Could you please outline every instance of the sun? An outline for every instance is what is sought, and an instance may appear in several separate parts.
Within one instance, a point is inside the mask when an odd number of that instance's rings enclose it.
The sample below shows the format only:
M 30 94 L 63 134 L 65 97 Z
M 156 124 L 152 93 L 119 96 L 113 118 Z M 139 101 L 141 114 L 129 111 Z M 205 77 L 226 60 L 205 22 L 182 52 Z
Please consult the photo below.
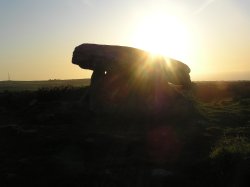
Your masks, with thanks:
M 136 29 L 132 38 L 132 42 L 134 46 L 148 51 L 155 54 L 161 54 L 179 60 L 185 60 L 188 54 L 190 42 L 189 41 L 189 34 L 188 29 L 184 22 L 180 18 L 165 14 L 157 14 L 157 13 L 145 17 L 138 25 Z

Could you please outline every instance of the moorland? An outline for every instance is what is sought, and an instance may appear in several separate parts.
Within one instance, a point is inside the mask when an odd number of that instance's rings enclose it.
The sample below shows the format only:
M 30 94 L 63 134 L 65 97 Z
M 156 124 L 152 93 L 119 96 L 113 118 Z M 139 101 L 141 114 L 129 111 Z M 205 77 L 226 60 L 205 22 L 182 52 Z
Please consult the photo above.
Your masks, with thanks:
M 1 186 L 157 186 L 250 186 L 250 81 L 212 81 L 194 82 L 189 97 L 193 104 L 193 111 L 189 111 L 191 115 L 183 117 L 177 115 L 164 120 L 122 117 L 115 115 L 98 115 L 89 110 L 87 97 L 89 80 L 52 80 L 48 81 L 0 81 L 0 180 Z

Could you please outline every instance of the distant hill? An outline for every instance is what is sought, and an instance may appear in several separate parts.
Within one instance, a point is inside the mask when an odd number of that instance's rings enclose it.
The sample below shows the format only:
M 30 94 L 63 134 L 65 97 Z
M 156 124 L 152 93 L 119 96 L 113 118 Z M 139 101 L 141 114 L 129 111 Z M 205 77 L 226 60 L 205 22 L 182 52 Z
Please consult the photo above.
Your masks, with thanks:
M 90 83 L 90 79 L 76 79 L 66 80 L 62 80 L 54 79 L 56 80 L 34 81 L 0 81 L 0 92 L 7 91 L 22 91 L 26 90 L 33 91 L 37 90 L 41 88 L 47 88 L 64 86 L 68 86 L 79 87 L 88 86 Z

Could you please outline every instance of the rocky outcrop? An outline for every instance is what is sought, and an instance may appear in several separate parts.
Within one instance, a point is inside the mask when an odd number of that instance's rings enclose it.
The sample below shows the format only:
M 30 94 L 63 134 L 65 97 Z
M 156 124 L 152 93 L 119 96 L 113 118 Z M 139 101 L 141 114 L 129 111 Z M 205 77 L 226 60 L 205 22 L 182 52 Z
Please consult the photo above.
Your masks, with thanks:
M 73 53 L 72 63 L 80 66 L 81 68 L 93 70 L 90 89 L 91 107 L 94 110 L 102 110 L 110 105 L 110 109 L 124 108 L 128 107 L 140 111 L 145 109 L 159 112 L 163 108 L 169 107 L 174 97 L 176 97 L 176 93 L 169 85 L 169 83 L 183 86 L 183 88 L 189 88 L 191 84 L 189 73 L 190 73 L 190 68 L 185 64 L 179 61 L 161 56 L 154 56 L 147 52 L 142 50 L 130 47 L 106 45 L 88 44 L 83 44 L 76 47 Z

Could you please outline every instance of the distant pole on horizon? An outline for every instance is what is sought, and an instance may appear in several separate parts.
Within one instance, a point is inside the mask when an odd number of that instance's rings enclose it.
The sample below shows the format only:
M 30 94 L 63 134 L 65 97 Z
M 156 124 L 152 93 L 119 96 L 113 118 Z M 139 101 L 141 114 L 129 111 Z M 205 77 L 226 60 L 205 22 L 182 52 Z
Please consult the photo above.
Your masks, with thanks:
M 10 78 L 10 73 L 8 71 L 8 81 L 12 80 Z

